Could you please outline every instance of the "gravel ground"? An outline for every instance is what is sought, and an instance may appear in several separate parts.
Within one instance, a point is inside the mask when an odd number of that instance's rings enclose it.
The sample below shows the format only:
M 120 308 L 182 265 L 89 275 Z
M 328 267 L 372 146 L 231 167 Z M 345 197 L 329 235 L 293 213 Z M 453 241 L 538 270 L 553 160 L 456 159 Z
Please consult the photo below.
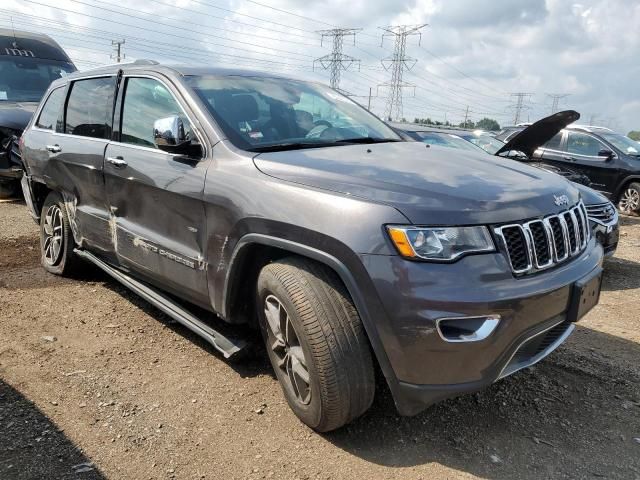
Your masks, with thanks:
M 617 257 L 607 262 L 602 303 L 580 322 L 573 336 L 551 356 L 534 367 L 518 373 L 477 394 L 446 401 L 413 418 L 398 417 L 388 394 L 380 391 L 371 410 L 363 418 L 335 433 L 318 435 L 301 424 L 289 410 L 263 354 L 239 364 L 229 364 L 195 336 L 90 266 L 75 280 L 47 275 L 38 263 L 37 229 L 22 203 L 0 202 L 0 351 L 0 479 L 105 479 L 205 478 L 396 479 L 483 478 L 489 479 L 606 478 L 640 479 L 640 218 L 625 219 Z

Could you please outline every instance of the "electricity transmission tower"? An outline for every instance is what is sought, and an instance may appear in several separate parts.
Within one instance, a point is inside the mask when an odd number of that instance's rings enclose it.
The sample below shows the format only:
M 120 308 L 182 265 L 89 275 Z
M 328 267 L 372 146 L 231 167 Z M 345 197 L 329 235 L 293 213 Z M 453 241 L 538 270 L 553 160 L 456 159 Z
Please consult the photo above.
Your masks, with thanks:
M 393 54 L 380 62 L 387 71 L 391 70 L 391 81 L 378 85 L 389 89 L 385 110 L 385 119 L 390 119 L 401 120 L 403 116 L 403 105 L 402 94 L 403 88 L 415 88 L 415 85 L 403 81 L 403 74 L 405 70 L 411 70 L 417 61 L 416 59 L 406 56 L 406 49 L 407 37 L 412 36 L 419 36 L 418 45 L 421 41 L 421 34 L 420 30 L 426 26 L 426 24 L 419 25 L 409 25 L 382 27 L 383 33 L 381 46 L 384 42 L 384 38 L 393 36 L 395 41 Z
M 552 100 L 551 113 L 553 114 L 557 112 L 558 111 L 559 103 L 560 100 L 569 96 L 571 94 L 559 94 L 556 93 L 552 94 L 547 94 Z
M 342 53 L 343 50 L 344 38 L 353 36 L 353 42 L 354 46 L 356 33 L 362 29 L 356 29 L 334 28 L 336 29 L 322 30 L 316 32 L 321 35 L 321 47 L 325 38 L 329 36 L 332 40 L 332 53 L 314 60 L 314 68 L 317 61 L 325 70 L 330 70 L 330 86 L 335 89 L 340 91 L 340 86 L 341 72 L 348 69 L 354 63 L 360 64 L 360 60 Z
M 111 59 L 115 59 L 117 63 L 120 63 L 122 59 L 123 59 L 127 56 L 122 52 L 122 47 L 125 43 L 125 39 L 121 39 L 123 40 L 112 40 L 111 44 L 114 51 L 110 56 Z
M 527 110 L 531 108 L 531 107 L 525 104 L 525 99 L 529 100 L 533 93 L 518 92 L 514 93 L 511 93 L 511 97 L 515 97 L 517 102 L 509 107 L 515 109 L 514 122 L 514 126 L 521 122 L 520 121 L 523 110 Z

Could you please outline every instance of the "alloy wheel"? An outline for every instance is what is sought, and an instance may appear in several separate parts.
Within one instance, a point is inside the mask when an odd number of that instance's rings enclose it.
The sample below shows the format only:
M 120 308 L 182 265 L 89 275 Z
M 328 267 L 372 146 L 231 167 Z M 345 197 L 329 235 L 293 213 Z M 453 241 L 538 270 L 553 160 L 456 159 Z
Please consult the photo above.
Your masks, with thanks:
M 59 262 L 63 249 L 63 223 L 62 212 L 58 205 L 51 205 L 46 213 L 43 229 L 44 231 L 44 236 L 43 249 L 45 262 L 51 266 L 55 265 Z
M 625 190 L 620 200 L 619 205 L 620 210 L 625 213 L 632 213 L 637 212 L 640 208 L 640 192 L 634 188 L 629 188 Z
M 276 296 L 269 294 L 265 300 L 264 311 L 267 322 L 268 345 L 277 359 L 277 366 L 285 375 L 284 380 L 293 392 L 300 403 L 307 406 L 311 400 L 310 376 L 307 361 L 296 331 L 284 306 Z

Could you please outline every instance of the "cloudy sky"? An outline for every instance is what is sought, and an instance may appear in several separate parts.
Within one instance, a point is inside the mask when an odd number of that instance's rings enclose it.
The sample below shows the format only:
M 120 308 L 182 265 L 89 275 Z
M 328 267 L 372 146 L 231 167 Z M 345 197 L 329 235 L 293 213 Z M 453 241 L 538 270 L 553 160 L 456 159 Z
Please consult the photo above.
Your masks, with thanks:
M 404 88 L 404 118 L 424 117 L 461 123 L 468 108 L 472 121 L 487 116 L 509 125 L 514 119 L 512 92 L 528 92 L 522 121 L 539 119 L 551 112 L 551 94 L 569 94 L 560 100 L 560 108 L 574 108 L 582 114 L 581 123 L 595 122 L 625 132 L 640 128 L 640 2 L 627 0 L 411 0 L 125 0 L 4 0 L 0 18 L 0 26 L 10 26 L 13 19 L 14 28 L 48 33 L 64 46 L 80 69 L 110 62 L 111 39 L 127 39 L 124 48 L 128 60 L 150 58 L 177 63 L 202 63 L 273 71 L 329 83 L 329 74 L 314 59 L 330 53 L 331 39 L 321 44 L 318 30 L 340 27 L 360 29 L 355 38 L 345 38 L 344 53 L 361 60 L 343 72 L 340 86 L 366 105 L 370 87 L 373 93 L 372 110 L 383 116 L 388 89 L 377 86 L 391 79 L 380 60 L 393 54 L 393 38 L 386 36 L 381 46 L 382 26 L 429 24 L 407 40 L 407 55 L 418 61 L 404 76 L 405 81 L 416 86 Z

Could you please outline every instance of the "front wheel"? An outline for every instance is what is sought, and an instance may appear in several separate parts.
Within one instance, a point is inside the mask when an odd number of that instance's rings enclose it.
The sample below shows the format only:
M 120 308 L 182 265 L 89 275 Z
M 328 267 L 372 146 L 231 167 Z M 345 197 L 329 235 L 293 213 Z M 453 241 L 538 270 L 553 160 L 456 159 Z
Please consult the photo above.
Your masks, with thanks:
M 620 211 L 625 214 L 630 215 L 640 215 L 640 183 L 633 182 L 626 187 L 621 196 L 619 202 L 618 206 Z
M 300 420 L 315 430 L 324 432 L 336 429 L 358 417 L 368 409 L 373 401 L 375 389 L 373 361 L 364 329 L 358 314 L 346 290 L 334 272 L 324 266 L 303 258 L 291 257 L 265 266 L 260 273 L 257 284 L 257 295 L 259 320 L 269 357 L 288 403 Z

